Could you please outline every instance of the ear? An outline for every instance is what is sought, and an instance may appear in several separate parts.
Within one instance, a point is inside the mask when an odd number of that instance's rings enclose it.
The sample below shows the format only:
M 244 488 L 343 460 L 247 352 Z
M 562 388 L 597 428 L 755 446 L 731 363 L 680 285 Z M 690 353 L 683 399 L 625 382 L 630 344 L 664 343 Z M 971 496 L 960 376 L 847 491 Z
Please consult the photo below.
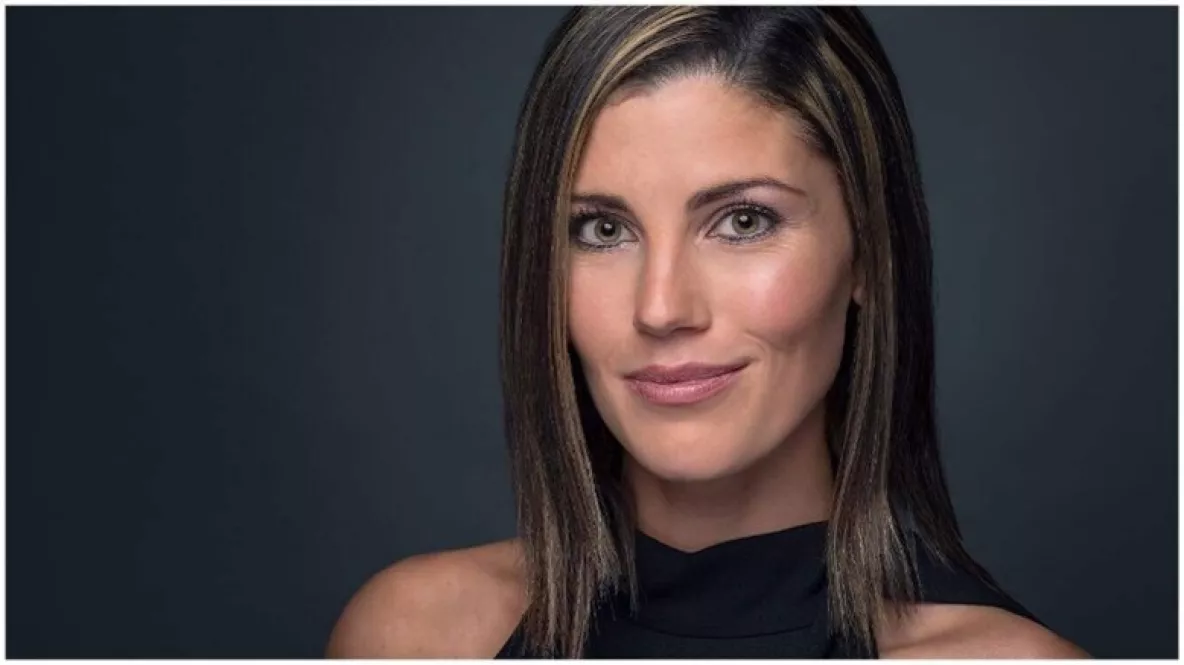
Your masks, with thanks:
M 855 262 L 853 266 L 854 284 L 852 295 L 852 300 L 860 307 L 864 307 L 865 297 L 865 278 L 860 262 Z

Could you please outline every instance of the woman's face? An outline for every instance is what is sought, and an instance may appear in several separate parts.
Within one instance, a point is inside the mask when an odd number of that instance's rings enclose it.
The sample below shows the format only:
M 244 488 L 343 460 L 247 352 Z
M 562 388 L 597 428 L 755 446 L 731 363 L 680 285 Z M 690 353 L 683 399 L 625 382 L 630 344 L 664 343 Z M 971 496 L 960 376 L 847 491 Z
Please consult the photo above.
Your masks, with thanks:
M 790 115 L 761 105 L 754 97 L 709 78 L 686 78 L 628 97 L 604 109 L 593 125 L 574 185 L 569 294 L 570 335 L 601 417 L 641 468 L 667 480 L 708 480 L 740 471 L 789 440 L 808 415 L 816 416 L 841 360 L 846 312 L 851 300 L 863 298 L 854 276 L 852 237 L 834 167 L 798 138 L 799 127 Z M 663 371 L 694 363 L 740 370 L 695 380 Z M 656 375 L 631 377 L 637 371 L 657 367 Z

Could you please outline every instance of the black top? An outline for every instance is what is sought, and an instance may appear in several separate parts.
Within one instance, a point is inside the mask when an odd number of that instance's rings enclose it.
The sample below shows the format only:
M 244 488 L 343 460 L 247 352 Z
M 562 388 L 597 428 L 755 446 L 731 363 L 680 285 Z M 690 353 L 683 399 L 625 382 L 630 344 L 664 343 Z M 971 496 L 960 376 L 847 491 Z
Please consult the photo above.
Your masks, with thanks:
M 845 658 L 878 657 L 829 633 L 826 597 L 825 543 L 827 522 L 815 522 L 776 532 L 730 540 L 693 553 L 679 551 L 637 531 L 636 560 L 640 598 L 639 614 L 631 617 L 624 593 L 601 604 L 595 613 L 583 656 L 591 658 Z M 1040 622 L 1013 599 L 996 591 L 970 573 L 944 567 L 925 553 L 921 546 L 916 546 L 921 602 L 995 606 Z M 496 656 L 500 658 L 528 658 L 519 627 Z

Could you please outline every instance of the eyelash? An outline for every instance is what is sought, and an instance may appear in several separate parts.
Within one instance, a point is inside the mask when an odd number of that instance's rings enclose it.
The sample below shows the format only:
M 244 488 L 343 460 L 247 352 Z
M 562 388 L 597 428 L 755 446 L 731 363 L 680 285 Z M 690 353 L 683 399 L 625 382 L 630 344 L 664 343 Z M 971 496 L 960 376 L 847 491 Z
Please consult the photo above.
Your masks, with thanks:
M 773 234 L 783 223 L 781 216 L 766 206 L 749 199 L 741 198 L 724 210 L 723 214 L 711 228 L 715 228 L 732 215 L 742 212 L 754 213 L 768 221 L 768 227 L 759 233 L 734 239 L 723 236 L 715 236 L 729 245 L 743 245 L 761 240 Z M 586 223 L 593 220 L 608 219 L 624 226 L 629 225 L 608 211 L 595 206 L 572 216 L 569 228 L 571 239 L 578 248 L 586 251 L 603 252 L 614 251 L 621 243 L 606 245 L 588 243 L 579 239 L 580 231 Z

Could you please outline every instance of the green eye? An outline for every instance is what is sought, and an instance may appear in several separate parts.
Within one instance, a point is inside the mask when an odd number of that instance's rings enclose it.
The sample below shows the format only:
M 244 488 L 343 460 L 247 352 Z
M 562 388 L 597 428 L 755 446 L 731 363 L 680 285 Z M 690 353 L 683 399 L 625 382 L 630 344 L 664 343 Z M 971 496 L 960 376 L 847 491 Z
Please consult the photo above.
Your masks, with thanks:
M 622 232 L 622 228 L 618 223 L 611 220 L 598 220 L 591 224 L 593 235 L 597 241 L 602 241 L 607 244 L 615 243 Z
M 761 222 L 763 218 L 747 210 L 734 212 L 726 218 L 725 221 L 731 221 L 731 227 L 737 232 L 733 235 L 745 236 L 757 234 L 761 229 Z
M 636 239 L 626 225 L 621 221 L 599 213 L 586 213 L 576 216 L 572 221 L 572 239 L 578 245 L 585 248 L 597 250 L 611 249 L 624 242 L 628 242 Z
M 742 243 L 762 238 L 771 233 L 779 223 L 779 217 L 771 211 L 749 205 L 730 210 L 715 226 L 711 235 L 719 237 L 727 242 Z

